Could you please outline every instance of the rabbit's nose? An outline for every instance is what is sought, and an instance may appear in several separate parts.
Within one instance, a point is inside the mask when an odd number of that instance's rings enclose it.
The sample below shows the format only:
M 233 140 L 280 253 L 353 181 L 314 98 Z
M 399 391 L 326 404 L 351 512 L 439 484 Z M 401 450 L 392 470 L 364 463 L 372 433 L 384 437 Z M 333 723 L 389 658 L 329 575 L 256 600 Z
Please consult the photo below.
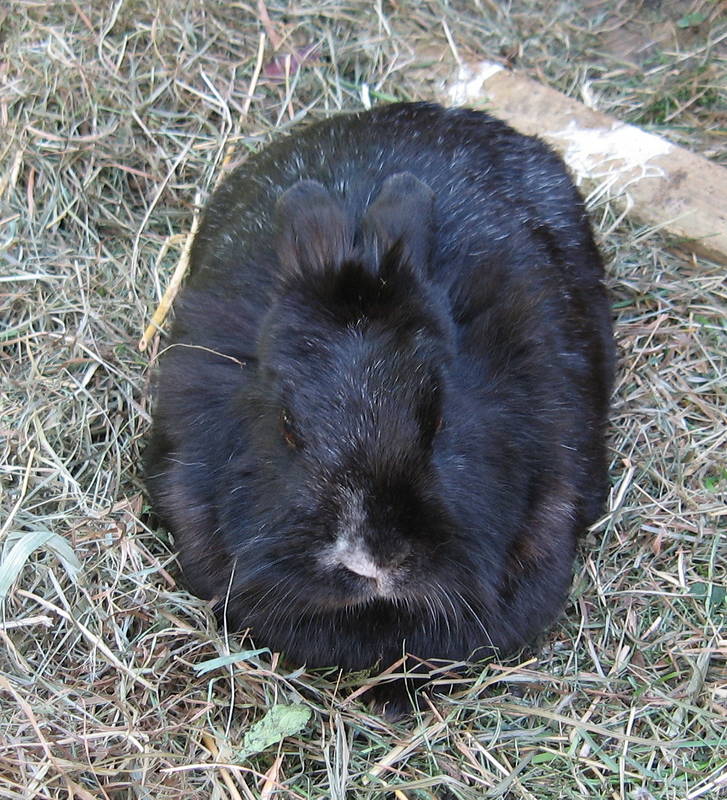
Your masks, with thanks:
M 363 577 L 377 579 L 381 577 L 382 569 L 376 565 L 369 555 L 360 549 L 355 549 L 341 554 L 340 562 L 345 568 L 354 573 Z

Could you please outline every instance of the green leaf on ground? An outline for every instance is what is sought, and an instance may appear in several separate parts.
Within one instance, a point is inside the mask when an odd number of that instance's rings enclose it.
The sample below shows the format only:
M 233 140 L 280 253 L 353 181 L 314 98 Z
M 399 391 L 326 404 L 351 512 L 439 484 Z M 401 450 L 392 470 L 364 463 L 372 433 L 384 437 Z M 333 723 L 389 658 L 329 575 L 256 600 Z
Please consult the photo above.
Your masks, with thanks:
M 300 732 L 304 728 L 311 716 L 311 709 L 301 704 L 293 704 L 289 705 L 279 704 L 270 709 L 262 719 L 252 725 L 245 735 L 239 756 L 240 760 L 260 752 L 290 736 Z

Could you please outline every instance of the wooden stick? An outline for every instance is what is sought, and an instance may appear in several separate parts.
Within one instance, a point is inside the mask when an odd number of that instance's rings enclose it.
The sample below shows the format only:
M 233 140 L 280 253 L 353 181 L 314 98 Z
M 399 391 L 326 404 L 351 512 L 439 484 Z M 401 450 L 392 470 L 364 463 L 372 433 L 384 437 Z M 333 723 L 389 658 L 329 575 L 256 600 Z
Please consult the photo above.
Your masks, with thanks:
M 201 214 L 197 208 L 190 231 L 187 235 L 183 249 L 175 270 L 158 306 L 155 311 L 151 320 L 138 344 L 139 351 L 145 351 L 151 341 L 163 324 L 187 272 L 191 247 L 198 227 Z
M 553 89 L 492 62 L 482 62 L 474 65 L 461 65 L 447 87 L 442 102 L 483 107 L 521 132 L 538 135 L 562 155 L 579 183 L 621 204 L 636 219 L 680 239 L 686 239 L 694 252 L 720 262 L 727 262 L 727 169 L 653 134 L 591 109 Z

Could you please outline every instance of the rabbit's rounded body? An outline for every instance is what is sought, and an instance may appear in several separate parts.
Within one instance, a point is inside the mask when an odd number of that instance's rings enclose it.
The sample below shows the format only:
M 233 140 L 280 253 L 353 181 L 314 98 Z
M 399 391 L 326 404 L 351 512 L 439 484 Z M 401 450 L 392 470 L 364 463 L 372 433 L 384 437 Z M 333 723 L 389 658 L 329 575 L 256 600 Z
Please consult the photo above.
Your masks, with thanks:
M 173 532 L 186 578 L 195 592 L 218 603 L 235 627 L 250 628 L 256 641 L 306 664 L 355 669 L 390 663 L 405 651 L 426 659 L 459 659 L 512 652 L 541 632 L 561 609 L 570 583 L 576 536 L 598 515 L 606 490 L 604 428 L 613 371 L 613 343 L 602 266 L 579 195 L 557 156 L 536 139 L 524 137 L 483 113 L 419 104 L 396 104 L 311 125 L 248 158 L 213 195 L 192 248 L 190 278 L 178 304 L 170 346 L 162 360 L 146 476 L 154 508 Z

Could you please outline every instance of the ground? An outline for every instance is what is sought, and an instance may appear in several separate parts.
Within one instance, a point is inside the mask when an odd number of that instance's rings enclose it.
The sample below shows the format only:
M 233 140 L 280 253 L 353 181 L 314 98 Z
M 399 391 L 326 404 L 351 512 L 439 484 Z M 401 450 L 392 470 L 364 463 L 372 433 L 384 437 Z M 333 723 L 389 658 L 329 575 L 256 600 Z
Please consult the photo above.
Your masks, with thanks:
M 195 212 L 220 176 L 281 129 L 369 102 L 433 97 L 455 58 L 494 58 L 618 118 L 636 123 L 723 165 L 727 159 L 727 119 L 724 3 L 711 0 L 615 2 L 457 0 L 453 2 L 230 2 L 117 0 L 113 3 L 19 1 L 0 10 L 0 203 L 0 472 L 0 639 L 0 795 L 4 798 L 477 798 L 681 800 L 718 795 L 725 748 L 724 526 L 727 350 L 724 269 L 626 218 L 601 195 L 591 211 L 607 261 L 620 356 L 610 441 L 612 490 L 607 514 L 582 540 L 570 602 L 535 659 L 481 668 L 412 718 L 393 723 L 374 715 L 357 698 L 368 676 L 292 673 L 275 657 L 249 654 L 251 642 L 217 631 L 206 605 L 183 592 L 171 542 L 150 524 L 140 476 L 140 458 L 149 422 L 149 382 L 160 341 L 140 353 L 137 343 L 171 275 Z

